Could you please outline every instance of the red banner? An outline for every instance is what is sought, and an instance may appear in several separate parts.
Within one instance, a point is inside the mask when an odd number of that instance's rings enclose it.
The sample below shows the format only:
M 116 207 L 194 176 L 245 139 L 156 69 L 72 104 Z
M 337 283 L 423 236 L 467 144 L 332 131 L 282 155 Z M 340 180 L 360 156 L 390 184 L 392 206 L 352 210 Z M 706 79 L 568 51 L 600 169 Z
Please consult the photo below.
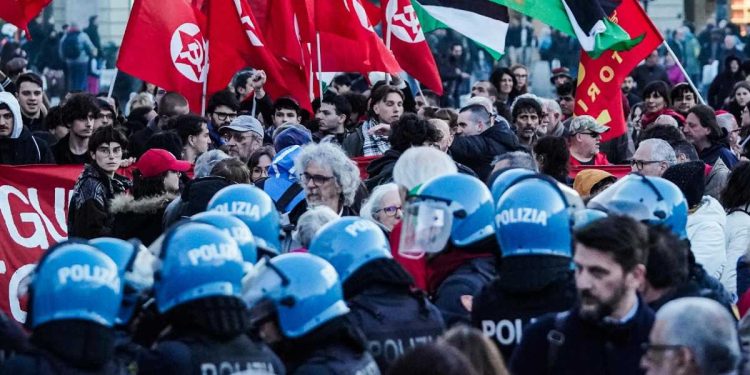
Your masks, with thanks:
M 628 32 L 633 37 L 643 36 L 643 40 L 629 51 L 606 51 L 598 59 L 593 59 L 582 51 L 580 60 L 576 98 L 575 115 L 589 115 L 597 119 L 598 123 L 609 126 L 611 130 L 603 134 L 602 141 L 606 141 L 620 136 L 626 132 L 626 125 L 622 99 L 621 86 L 626 76 L 655 49 L 663 42 L 661 35 L 642 8 L 636 0 L 624 0 L 616 9 L 610 19 Z
M 25 320 L 25 307 L 20 302 L 18 296 L 19 282 L 33 270 L 33 265 L 45 251 L 55 244 L 67 238 L 67 211 L 74 184 L 82 169 L 82 165 L 62 166 L 37 165 L 33 166 L 12 166 L 0 165 L 0 214 L 2 218 L 0 230 L 0 308 L 10 314 L 21 323 Z

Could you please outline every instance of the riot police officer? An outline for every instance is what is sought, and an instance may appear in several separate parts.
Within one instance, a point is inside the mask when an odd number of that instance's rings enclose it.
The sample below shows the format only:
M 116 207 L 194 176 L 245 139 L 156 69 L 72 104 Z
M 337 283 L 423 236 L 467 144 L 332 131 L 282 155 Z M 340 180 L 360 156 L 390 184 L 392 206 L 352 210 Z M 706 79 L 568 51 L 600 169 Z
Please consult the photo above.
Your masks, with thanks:
M 502 192 L 496 206 L 495 233 L 502 252 L 502 260 L 498 271 L 501 276 L 485 287 L 474 300 L 472 315 L 472 325 L 478 328 L 498 346 L 506 361 L 510 359 L 513 350 L 521 340 L 523 329 L 530 321 L 546 313 L 564 311 L 573 306 L 576 298 L 576 290 L 571 267 L 572 249 L 572 213 L 567 200 L 555 181 L 545 176 L 531 174 L 517 179 Z
M 350 311 L 343 299 L 342 289 L 336 270 L 328 262 L 314 255 L 303 253 L 290 253 L 263 260 L 258 264 L 255 275 L 246 282 L 249 287 L 244 294 L 247 305 L 251 306 L 251 316 L 255 327 L 263 338 L 281 358 L 290 374 L 350 374 L 373 375 L 380 374 L 377 364 L 366 349 L 364 335 L 344 316 Z
M 217 192 L 209 202 L 207 208 L 208 210 L 229 213 L 243 221 L 251 231 L 257 245 L 259 257 L 278 255 L 281 251 L 281 231 L 280 216 L 272 200 L 266 192 L 254 186 L 246 184 L 229 185 Z
M 399 252 L 409 256 L 428 254 L 427 268 L 428 292 L 441 313 L 447 326 L 459 323 L 469 323 L 473 297 L 488 283 L 496 277 L 495 260 L 499 252 L 492 223 L 494 211 L 490 190 L 477 178 L 462 174 L 450 174 L 434 178 L 426 182 L 407 198 L 405 207 Z
M 150 352 L 138 361 L 139 373 L 148 374 L 213 374 L 236 373 L 244 371 L 277 374 L 285 373 L 283 365 L 264 343 L 253 341 L 246 333 L 251 328 L 246 306 L 241 298 L 242 282 L 245 268 L 243 256 L 235 240 L 222 230 L 204 223 L 192 222 L 183 222 L 170 229 L 164 236 L 159 254 L 161 264 L 154 276 L 154 294 L 156 308 L 168 323 L 168 328 Z
M 616 214 L 629 216 L 651 226 L 665 226 L 681 239 L 689 244 L 687 233 L 688 204 L 681 190 L 670 181 L 660 177 L 645 176 L 635 173 L 631 173 L 621 179 L 591 200 L 588 204 L 589 208 L 600 210 L 610 214 Z M 706 272 L 702 265 L 696 262 L 694 255 L 691 250 L 688 254 L 689 272 L 689 279 L 697 284 L 700 289 L 711 291 L 705 295 L 725 306 L 733 305 L 733 299 L 720 282 Z
M 122 299 L 122 283 L 115 263 L 105 254 L 85 243 L 68 241 L 51 248 L 39 262 L 32 274 L 28 292 L 29 304 L 26 325 L 32 332 L 30 339 L 32 348 L 28 351 L 17 355 L 5 362 L 0 369 L 1 374 L 114 374 L 113 354 L 115 343 L 114 324 Z
M 362 330 L 366 337 L 368 349 L 377 362 L 382 372 L 386 372 L 389 367 L 397 358 L 416 345 L 431 342 L 444 332 L 444 324 L 440 313 L 421 291 L 412 291 L 413 278 L 393 259 L 388 241 L 381 229 L 374 222 L 354 217 L 345 217 L 329 223 L 320 229 L 311 243 L 309 252 L 329 261 L 338 273 L 343 285 L 344 296 L 351 310 L 347 316 L 351 322 Z
M 115 350 L 114 361 L 118 374 L 133 374 L 137 369 L 137 358 L 147 350 L 132 339 L 136 326 L 135 319 L 141 312 L 141 307 L 151 296 L 151 289 L 153 285 L 153 262 L 156 258 L 137 240 L 126 241 L 121 239 L 107 237 L 100 237 L 89 241 L 89 244 L 109 256 L 115 263 L 123 283 L 123 298 L 115 322 Z

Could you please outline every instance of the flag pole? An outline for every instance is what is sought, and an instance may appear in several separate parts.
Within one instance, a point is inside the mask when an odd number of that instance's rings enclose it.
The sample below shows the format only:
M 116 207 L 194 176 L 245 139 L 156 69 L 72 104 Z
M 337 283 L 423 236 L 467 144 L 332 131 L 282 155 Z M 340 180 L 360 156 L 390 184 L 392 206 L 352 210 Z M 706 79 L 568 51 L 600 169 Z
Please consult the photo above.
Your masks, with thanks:
M 662 44 L 673 58 L 687 82 L 696 94 L 700 104 L 706 104 L 705 99 L 701 96 L 700 92 L 692 81 L 690 77 L 684 68 L 682 64 L 672 49 L 669 45 L 666 39 L 663 38 L 664 40 Z
M 211 63 L 207 63 L 205 69 L 205 77 L 203 80 L 202 88 L 201 103 L 201 116 L 205 116 L 206 108 L 206 97 L 207 89 L 208 71 L 210 64 Z
M 118 72 L 119 71 L 118 68 L 115 68 L 114 74 L 112 79 L 110 82 L 107 98 L 111 98 L 113 94 L 114 87 L 116 80 Z
M 316 33 L 317 50 L 318 70 L 319 91 L 321 100 L 323 97 L 323 91 L 322 68 L 322 59 L 320 41 L 320 33 L 318 30 Z
M 421 84 L 420 82 L 415 80 L 417 83 L 417 87 L 418 93 L 422 99 L 426 106 L 427 102 L 427 101 L 425 97 L 421 88 Z
M 386 10 L 385 15 L 386 13 L 385 28 L 386 26 L 385 33 L 385 43 L 386 47 L 390 52 L 391 50 L 391 17 L 388 17 L 388 13 Z M 386 72 L 386 74 L 385 81 L 386 85 L 390 85 L 390 73 Z M 389 4 L 387 5 L 383 5 L 386 6 L 391 5 Z

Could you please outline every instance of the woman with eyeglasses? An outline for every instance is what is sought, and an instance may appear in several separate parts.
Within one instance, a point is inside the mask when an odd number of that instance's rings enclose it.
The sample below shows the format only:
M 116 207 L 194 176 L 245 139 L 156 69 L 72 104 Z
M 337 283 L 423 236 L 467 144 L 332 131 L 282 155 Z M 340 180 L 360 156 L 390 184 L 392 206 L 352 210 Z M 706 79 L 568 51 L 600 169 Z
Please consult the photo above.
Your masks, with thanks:
M 365 219 L 371 220 L 380 226 L 388 236 L 395 225 L 401 220 L 402 214 L 402 205 L 398 186 L 394 183 L 390 183 L 378 186 L 371 192 L 369 199 L 363 205 L 360 211 L 360 216 Z
M 248 168 L 251 172 L 250 181 L 254 184 L 259 181 L 268 177 L 269 175 L 269 169 L 275 156 L 275 151 L 273 147 L 269 146 L 265 146 L 256 150 L 251 154 L 247 164 Z
M 167 205 L 176 198 L 180 191 L 180 174 L 187 171 L 191 168 L 191 163 L 177 159 L 169 151 L 162 149 L 149 149 L 138 159 L 133 172 L 133 187 L 130 194 L 125 193 L 115 196 L 111 203 L 110 212 L 114 215 L 113 236 L 122 239 L 138 238 L 144 245 L 149 246 L 162 232 L 162 221 Z
M 296 159 L 294 165 L 298 178 L 304 189 L 306 202 L 309 208 L 321 205 L 327 206 L 340 216 L 358 216 L 358 209 L 355 200 L 361 181 L 359 171 L 356 165 L 351 161 L 339 146 L 328 143 L 322 144 L 309 144 L 303 147 Z

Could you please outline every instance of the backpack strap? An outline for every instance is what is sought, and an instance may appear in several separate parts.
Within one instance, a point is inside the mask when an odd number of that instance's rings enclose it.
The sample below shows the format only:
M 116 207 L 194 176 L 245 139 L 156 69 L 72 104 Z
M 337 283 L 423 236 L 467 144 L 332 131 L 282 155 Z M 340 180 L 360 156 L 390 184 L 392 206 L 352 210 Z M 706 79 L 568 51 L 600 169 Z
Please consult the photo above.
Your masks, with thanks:
M 727 212 L 727 215 L 729 215 L 735 212 L 740 212 L 744 213 L 749 216 L 750 216 L 750 212 L 747 210 L 747 206 L 744 207 L 746 208 L 736 208 L 732 209 Z
M 565 335 L 563 332 L 564 325 L 569 313 L 567 310 L 556 314 L 555 316 L 553 329 L 548 332 L 547 336 L 547 340 L 549 344 L 547 356 L 547 369 L 548 374 L 552 374 L 554 365 L 558 357 L 559 349 L 565 344 Z

